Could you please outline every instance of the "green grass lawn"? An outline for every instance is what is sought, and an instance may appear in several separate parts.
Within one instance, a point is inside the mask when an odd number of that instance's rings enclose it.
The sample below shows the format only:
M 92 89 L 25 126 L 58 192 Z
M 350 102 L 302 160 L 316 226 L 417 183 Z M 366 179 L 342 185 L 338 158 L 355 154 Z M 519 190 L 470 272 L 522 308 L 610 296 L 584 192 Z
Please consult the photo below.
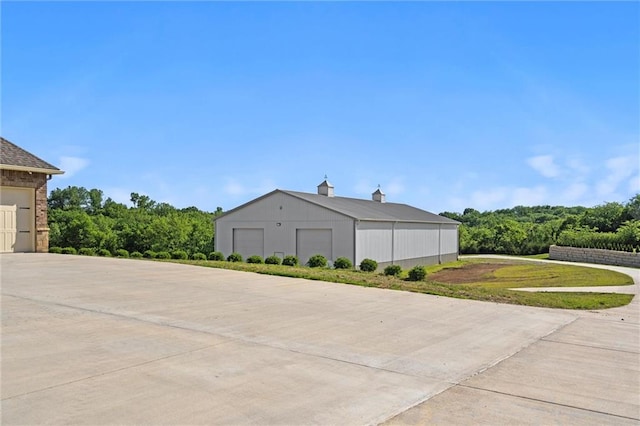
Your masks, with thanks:
M 509 290 L 518 287 L 561 287 L 630 285 L 634 283 L 629 276 L 616 272 L 579 266 L 513 260 L 473 258 L 446 264 L 427 267 L 428 274 L 426 281 L 414 282 L 406 280 L 406 270 L 401 277 L 389 277 L 379 273 L 369 273 L 352 270 L 337 270 L 322 268 L 294 267 L 275 265 L 254 264 L 214 261 L 171 260 L 171 262 L 273 275 L 414 292 L 457 298 L 542 307 L 573 309 L 602 309 L 626 305 L 632 300 L 633 295 L 612 293 L 540 292 L 535 293 Z M 457 270 L 458 279 L 446 280 L 447 274 Z

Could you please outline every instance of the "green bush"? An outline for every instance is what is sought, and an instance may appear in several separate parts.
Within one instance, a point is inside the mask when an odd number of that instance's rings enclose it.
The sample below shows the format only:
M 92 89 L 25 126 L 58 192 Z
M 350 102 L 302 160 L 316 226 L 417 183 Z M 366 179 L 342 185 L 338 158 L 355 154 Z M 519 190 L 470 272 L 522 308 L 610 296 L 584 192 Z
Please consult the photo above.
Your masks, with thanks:
M 103 249 L 105 248 L 98 250 L 97 255 L 98 253 L 98 256 L 106 257 L 110 257 L 111 256 L 111 252 L 107 249 Z
M 377 269 L 378 265 L 377 261 L 370 259 L 366 258 L 361 261 L 361 262 L 359 266 L 361 271 L 369 272 L 373 272 Z
M 326 267 L 327 265 L 327 258 L 320 254 L 316 254 L 312 256 L 308 260 L 307 264 L 308 266 L 313 268 L 318 267 Z
M 333 265 L 335 269 L 352 269 L 353 265 L 351 261 L 347 258 L 343 257 L 339 257 L 334 261 L 334 265 Z
M 81 248 L 78 250 L 78 254 L 81 255 L 89 256 L 93 256 L 96 254 L 94 249 L 92 248 Z
M 176 250 L 171 253 L 171 258 L 173 259 L 184 260 L 188 259 L 188 255 L 186 251 L 182 250 Z
M 169 252 L 165 251 L 155 252 L 155 258 L 158 259 L 171 259 L 171 255 Z
M 238 253 L 234 252 L 229 255 L 226 260 L 229 262 L 242 262 L 243 260 L 242 255 Z
M 282 263 L 282 265 L 291 266 L 296 266 L 299 264 L 299 260 L 297 256 L 293 255 L 287 255 L 283 258 Z
M 411 281 L 421 281 L 425 279 L 427 274 L 426 269 L 422 266 L 415 266 L 409 271 L 408 275 L 408 279 Z
M 61 247 L 57 247 L 53 246 L 55 247 L 50 247 L 48 251 L 49 253 L 60 254 L 62 253 L 62 249 Z
M 268 257 L 265 260 L 265 264 L 280 265 L 281 263 L 280 257 L 273 255 Z
M 130 254 L 131 259 L 132 258 L 142 258 L 143 256 L 143 254 L 138 251 L 135 251 Z
M 388 265 L 384 270 L 384 275 L 389 276 L 398 276 L 402 273 L 402 268 L 398 265 Z
M 156 252 L 151 250 L 147 250 L 143 253 L 143 257 L 146 258 L 155 258 L 156 256 Z
M 115 252 L 115 256 L 117 257 L 124 258 L 128 258 L 129 256 L 129 252 L 125 249 L 117 249 Z
M 192 257 L 193 260 L 206 260 L 207 258 L 205 254 L 203 253 L 198 252 L 193 254 Z
M 72 247 L 65 247 L 61 249 L 61 253 L 64 254 L 76 254 L 76 249 Z
M 211 252 L 208 257 L 209 260 L 218 261 L 224 261 L 225 259 L 224 254 L 218 251 L 214 251 L 216 252 Z
M 264 263 L 263 259 L 261 256 L 257 255 L 253 255 L 248 258 L 247 258 L 246 262 L 249 263 L 256 264 L 260 264 Z

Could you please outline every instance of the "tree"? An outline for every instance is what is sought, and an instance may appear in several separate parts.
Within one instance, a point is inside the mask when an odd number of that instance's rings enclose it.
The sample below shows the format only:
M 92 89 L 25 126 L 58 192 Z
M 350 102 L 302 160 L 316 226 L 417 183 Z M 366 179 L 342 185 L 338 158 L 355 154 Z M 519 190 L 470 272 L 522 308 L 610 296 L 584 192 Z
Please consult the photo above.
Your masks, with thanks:
M 640 193 L 637 194 L 629 200 L 625 207 L 625 213 L 628 218 L 632 220 L 640 220 Z
M 626 219 L 625 216 L 625 208 L 622 204 L 615 202 L 610 202 L 588 209 L 583 215 L 580 221 L 581 225 L 591 228 L 595 228 L 598 232 L 615 232 Z

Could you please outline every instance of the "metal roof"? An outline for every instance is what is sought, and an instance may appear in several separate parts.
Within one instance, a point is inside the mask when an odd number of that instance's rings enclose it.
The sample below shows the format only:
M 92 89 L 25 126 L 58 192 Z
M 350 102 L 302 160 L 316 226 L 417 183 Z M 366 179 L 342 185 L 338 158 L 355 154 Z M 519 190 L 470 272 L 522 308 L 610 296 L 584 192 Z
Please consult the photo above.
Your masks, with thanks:
M 443 223 L 458 224 L 459 222 L 406 204 L 392 203 L 386 202 L 382 203 L 377 201 L 334 196 L 334 198 L 316 194 L 292 191 L 280 191 L 293 196 L 345 215 L 358 220 L 387 221 L 416 222 Z
M 51 174 L 60 174 L 64 173 L 63 171 L 5 139 L 0 137 L 0 169 L 19 170 L 30 171 Z
M 371 200 L 359 199 L 335 196 L 331 197 L 317 194 L 277 189 L 273 191 L 233 209 L 217 217 L 216 220 L 278 192 L 291 196 L 336 212 L 357 220 L 365 221 L 404 222 L 438 223 L 447 224 L 460 224 L 457 221 L 423 210 L 405 204 L 391 203 L 387 202 L 383 203 Z

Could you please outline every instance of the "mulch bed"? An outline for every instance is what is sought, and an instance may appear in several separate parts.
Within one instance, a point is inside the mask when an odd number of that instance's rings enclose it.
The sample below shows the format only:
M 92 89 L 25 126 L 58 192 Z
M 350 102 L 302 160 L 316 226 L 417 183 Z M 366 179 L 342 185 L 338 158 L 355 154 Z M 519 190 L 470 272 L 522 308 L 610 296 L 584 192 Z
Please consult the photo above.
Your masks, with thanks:
M 466 265 L 460 268 L 448 268 L 429 275 L 429 279 L 438 282 L 456 284 L 471 283 L 481 281 L 487 281 L 493 279 L 493 272 L 508 265 L 497 263 L 483 263 L 479 264 L 472 264 Z

